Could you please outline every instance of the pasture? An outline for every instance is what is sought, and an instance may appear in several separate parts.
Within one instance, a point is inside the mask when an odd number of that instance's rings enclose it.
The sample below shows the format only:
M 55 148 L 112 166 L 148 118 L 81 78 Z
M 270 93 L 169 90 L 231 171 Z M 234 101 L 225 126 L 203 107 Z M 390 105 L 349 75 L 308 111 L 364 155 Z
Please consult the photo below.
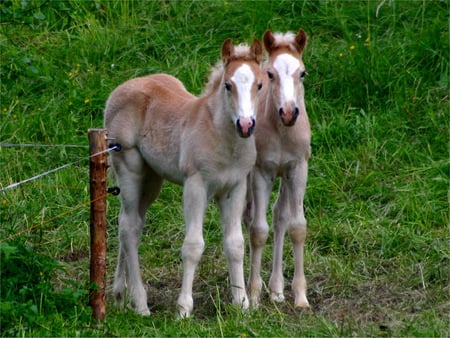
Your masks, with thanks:
M 427 336 L 448 336 L 450 308 L 449 265 L 449 1 L 137 1 L 69 1 L 7 0 L 0 2 L 0 188 L 68 163 L 75 163 L 69 167 L 20 186 L 0 192 L 0 274 L 0 336 Z M 254 37 L 261 39 L 266 29 L 297 32 L 302 27 L 309 36 L 303 58 L 308 74 L 304 81 L 306 106 L 312 129 L 312 150 L 304 209 L 308 225 L 304 261 L 310 309 L 295 310 L 289 282 L 293 274 L 292 245 L 287 237 L 284 248 L 285 304 L 272 304 L 264 286 L 260 308 L 243 313 L 231 303 L 230 287 L 217 206 L 208 207 L 204 227 L 205 251 L 195 274 L 193 295 L 195 306 L 191 319 L 175 320 L 176 304 L 182 277 L 181 250 L 185 233 L 181 187 L 166 182 L 157 201 L 149 209 L 139 249 L 142 277 L 147 287 L 150 317 L 142 317 L 129 310 L 121 311 L 112 305 L 112 283 L 117 256 L 119 199 L 108 196 L 107 319 L 101 326 L 93 322 L 88 305 L 89 275 L 89 186 L 87 129 L 102 127 L 105 102 L 114 87 L 133 77 L 164 72 L 179 78 L 190 92 L 199 96 L 212 66 L 220 59 L 220 49 L 225 39 L 231 37 L 235 43 L 251 43 Z M 272 231 L 263 254 L 262 277 L 267 284 L 271 272 Z M 245 279 L 249 274 L 248 237 L 246 233 Z

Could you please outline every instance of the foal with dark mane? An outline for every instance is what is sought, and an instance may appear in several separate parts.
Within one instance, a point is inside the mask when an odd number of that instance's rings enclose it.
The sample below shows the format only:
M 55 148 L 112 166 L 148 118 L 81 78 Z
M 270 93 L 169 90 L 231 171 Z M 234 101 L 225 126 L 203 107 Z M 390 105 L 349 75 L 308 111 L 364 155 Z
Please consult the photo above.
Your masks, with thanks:
M 307 180 L 308 162 L 311 153 L 310 146 L 310 127 L 305 106 L 303 81 L 306 71 L 302 59 L 302 54 L 307 42 L 307 36 L 302 29 L 296 34 L 273 34 L 268 30 L 264 35 L 264 45 L 268 55 L 268 59 L 264 67 L 268 73 L 261 94 L 257 117 L 257 128 L 255 132 L 257 151 L 256 165 L 249 179 L 247 199 L 247 208 L 244 219 L 250 235 L 251 266 L 248 284 L 250 300 L 254 307 L 258 307 L 262 284 L 262 280 L 260 275 L 262 252 L 268 236 L 269 228 L 266 216 L 274 181 L 279 176 L 281 180 L 278 198 L 273 208 L 273 217 L 274 237 L 272 273 L 269 282 L 270 298 L 275 301 L 284 301 L 284 283 L 282 271 L 283 246 L 285 233 L 288 231 L 293 244 L 295 267 L 292 287 L 295 298 L 295 307 L 309 307 L 306 295 L 306 283 L 303 266 L 303 255 L 306 232 L 306 220 L 304 216 L 303 203 Z
M 221 220 L 224 238 L 224 248 L 228 263 L 233 302 L 247 309 L 249 303 L 245 288 L 243 269 L 244 241 L 241 226 L 241 219 L 245 202 L 246 178 L 255 163 L 256 152 L 253 134 L 255 124 L 258 93 L 262 85 L 262 75 L 260 67 L 262 56 L 262 45 L 256 38 L 251 46 L 234 46 L 229 38 L 222 45 L 222 61 L 213 72 L 205 92 L 199 99 L 188 92 L 180 81 L 170 75 L 158 74 L 129 80 L 115 89 L 107 101 L 105 112 L 105 125 L 109 136 L 122 145 L 122 151 L 112 153 L 111 160 L 117 182 L 121 189 L 121 208 L 119 218 L 119 231 L 120 247 L 113 289 L 116 300 L 123 306 L 126 286 L 129 293 L 132 305 L 138 313 L 148 315 L 147 297 L 140 273 L 138 249 L 148 207 L 158 196 L 164 179 L 183 185 L 183 199 L 186 233 L 182 247 L 183 269 L 183 282 L 178 300 L 179 316 L 188 317 L 193 309 L 192 291 L 194 274 L 204 249 L 203 220 L 208 201 L 216 198 L 221 214 Z

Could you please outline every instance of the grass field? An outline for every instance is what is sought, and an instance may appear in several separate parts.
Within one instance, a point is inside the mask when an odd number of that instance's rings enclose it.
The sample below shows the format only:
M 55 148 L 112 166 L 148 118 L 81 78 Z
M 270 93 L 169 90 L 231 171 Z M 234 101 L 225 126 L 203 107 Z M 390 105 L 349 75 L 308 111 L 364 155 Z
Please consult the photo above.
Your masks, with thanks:
M 450 308 L 449 265 L 449 1 L 174 1 L 36 1 L 3 0 L 0 4 L 0 117 L 0 188 L 68 163 L 75 165 L 18 187 L 0 192 L 1 336 L 424 336 L 448 336 Z M 92 321 L 88 304 L 89 276 L 89 205 L 87 129 L 101 127 L 104 102 L 113 89 L 128 78 L 162 71 L 176 76 L 194 93 L 200 95 L 211 66 L 220 58 L 220 47 L 226 38 L 248 43 L 268 29 L 276 31 L 297 31 L 301 26 L 308 33 L 309 43 L 303 57 L 309 74 L 305 81 L 306 105 L 312 128 L 312 155 L 305 206 L 308 223 L 305 264 L 310 310 L 294 310 L 290 286 L 286 285 L 287 304 L 272 304 L 264 291 L 261 309 L 244 313 L 230 305 L 231 298 L 216 206 L 210 205 L 204 227 L 206 249 L 195 278 L 194 295 L 195 308 L 192 319 L 175 321 L 176 301 L 181 283 L 181 247 L 184 236 L 180 187 L 167 183 L 157 201 L 150 207 L 140 249 L 142 274 L 149 287 L 149 306 L 153 316 L 144 317 L 114 308 L 109 286 L 107 319 L 101 326 Z M 117 251 L 118 197 L 108 196 L 108 282 L 111 286 Z M 285 247 L 284 276 L 289 283 L 294 271 L 289 240 Z M 263 278 L 267 283 L 271 265 L 271 238 L 264 253 Z M 248 276 L 248 255 L 244 270 Z

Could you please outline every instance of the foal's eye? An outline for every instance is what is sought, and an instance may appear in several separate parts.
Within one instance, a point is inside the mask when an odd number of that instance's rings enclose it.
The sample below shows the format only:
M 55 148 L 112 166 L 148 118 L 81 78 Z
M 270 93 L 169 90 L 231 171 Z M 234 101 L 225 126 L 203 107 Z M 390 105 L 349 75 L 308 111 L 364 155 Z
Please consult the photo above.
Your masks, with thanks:
M 273 80 L 274 78 L 274 74 L 272 72 L 268 71 L 267 70 L 267 74 L 270 80 Z
M 300 74 L 300 78 L 301 80 L 305 78 L 304 77 L 308 74 L 306 70 L 303 70 Z
M 258 91 L 261 90 L 262 86 L 262 82 L 258 82 L 257 87 Z
M 226 82 L 225 83 L 225 87 L 227 91 L 231 91 L 232 87 L 232 85 L 230 83 Z

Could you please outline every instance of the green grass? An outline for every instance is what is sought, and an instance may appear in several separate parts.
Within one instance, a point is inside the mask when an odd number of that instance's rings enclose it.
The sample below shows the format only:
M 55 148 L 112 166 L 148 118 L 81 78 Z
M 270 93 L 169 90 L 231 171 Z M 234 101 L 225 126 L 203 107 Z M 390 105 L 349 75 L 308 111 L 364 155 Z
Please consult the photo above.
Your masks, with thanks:
M 0 194 L 1 336 L 428 336 L 446 336 L 449 324 L 449 131 L 449 6 L 447 1 L 387 1 L 376 10 L 381 1 L 195 1 L 8 1 L 0 2 L 0 143 L 58 144 L 87 146 L 87 129 L 103 127 L 102 112 L 109 93 L 127 78 L 164 71 L 180 78 L 194 94 L 200 94 L 211 67 L 219 58 L 222 41 L 231 36 L 235 42 L 250 42 L 269 28 L 277 32 L 304 28 L 310 38 L 303 58 L 310 75 L 305 79 L 307 107 L 313 135 L 308 187 L 305 205 L 308 225 L 305 266 L 311 310 L 294 311 L 289 283 L 294 271 L 289 240 L 285 247 L 286 304 L 272 304 L 264 291 L 261 309 L 244 314 L 230 304 L 230 289 L 222 246 L 218 211 L 214 205 L 209 207 L 204 228 L 206 249 L 195 278 L 193 319 L 175 321 L 176 303 L 182 274 L 180 250 L 184 236 L 180 187 L 167 183 L 158 199 L 150 208 L 140 250 L 143 279 L 148 282 L 151 317 L 145 319 L 128 310 L 121 312 L 112 305 L 111 287 L 118 245 L 117 232 L 118 198 L 109 196 L 107 320 L 100 326 L 91 319 L 87 301 L 89 283 L 89 198 L 87 149 L 63 147 L 0 147 L 0 185 L 5 186 L 67 163 L 83 160 L 78 164 Z M 263 278 L 268 281 L 271 263 L 271 238 L 264 253 Z M 244 268 L 248 275 L 248 256 Z

